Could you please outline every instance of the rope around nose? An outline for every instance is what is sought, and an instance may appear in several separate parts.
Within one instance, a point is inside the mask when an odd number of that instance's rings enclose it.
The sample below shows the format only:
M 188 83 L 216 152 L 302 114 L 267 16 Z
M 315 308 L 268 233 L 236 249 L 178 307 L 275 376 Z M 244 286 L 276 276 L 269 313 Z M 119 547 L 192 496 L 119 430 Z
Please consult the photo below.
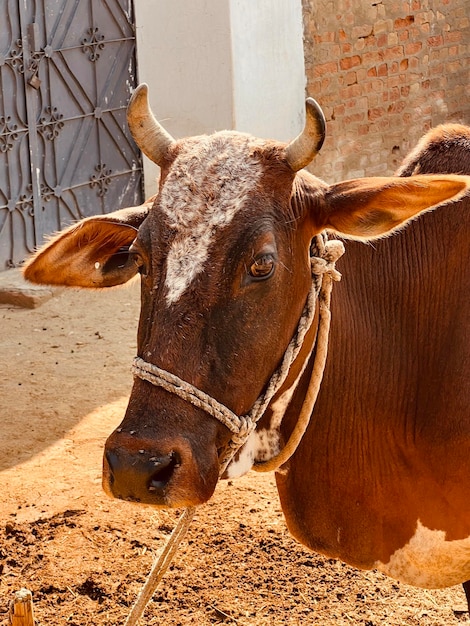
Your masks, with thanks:
M 244 445 L 275 394 L 282 385 L 287 377 L 290 367 L 299 353 L 306 335 L 313 321 L 317 297 L 319 302 L 320 319 L 317 335 L 317 345 L 314 365 L 308 390 L 296 425 L 287 443 L 278 455 L 267 461 L 254 466 L 255 470 L 264 472 L 276 470 L 293 455 L 308 425 L 319 390 L 326 361 L 331 316 L 330 311 L 330 302 L 333 281 L 340 281 L 341 275 L 335 268 L 336 261 L 344 252 L 344 245 L 338 240 L 327 241 L 320 234 L 315 241 L 318 256 L 311 257 L 312 284 L 298 328 L 286 351 L 280 368 L 273 374 L 265 392 L 258 399 L 249 413 L 245 416 L 239 416 L 207 394 L 176 376 L 149 363 L 138 357 L 134 360 L 132 371 L 136 376 L 168 391 L 202 409 L 225 425 L 232 433 L 228 454 L 221 460 L 219 477 L 223 475 L 224 471 L 240 448 Z M 192 506 L 185 509 L 163 549 L 155 561 L 147 579 L 126 621 L 124 626 L 136 626 L 146 607 L 172 560 L 191 523 L 196 507 Z
M 311 327 L 315 316 L 317 301 L 319 302 L 320 319 L 314 370 L 311 377 L 309 394 L 310 408 L 305 404 L 302 417 L 288 443 L 278 456 L 263 464 L 258 464 L 253 468 L 259 471 L 272 471 L 287 461 L 294 452 L 307 427 L 311 412 L 318 393 L 326 359 L 330 321 L 329 310 L 332 282 L 340 280 L 341 275 L 335 268 L 336 261 L 344 252 L 344 245 L 338 240 L 327 241 L 323 235 L 318 235 L 312 243 L 312 251 L 317 253 L 311 257 L 312 284 L 297 329 L 286 350 L 280 366 L 273 374 L 264 391 L 258 398 L 249 412 L 240 416 L 205 392 L 175 375 L 139 357 L 135 358 L 132 367 L 134 375 L 177 396 L 203 410 L 226 426 L 232 433 L 225 455 L 219 460 L 221 476 L 239 449 L 244 445 L 271 401 L 286 380 L 292 365 L 298 356 L 307 333 Z

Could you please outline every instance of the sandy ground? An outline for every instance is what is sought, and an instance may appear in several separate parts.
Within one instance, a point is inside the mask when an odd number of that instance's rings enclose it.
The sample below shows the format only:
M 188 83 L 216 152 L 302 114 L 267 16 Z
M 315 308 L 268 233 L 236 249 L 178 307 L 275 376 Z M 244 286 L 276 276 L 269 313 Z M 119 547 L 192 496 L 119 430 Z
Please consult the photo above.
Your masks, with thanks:
M 64 291 L 36 310 L 0 308 L 1 329 L 0 502 L 0 625 L 8 624 L 8 607 L 14 592 L 25 586 L 33 591 L 36 625 L 123 625 L 154 559 L 180 512 L 162 512 L 108 499 L 101 490 L 101 459 L 104 440 L 122 418 L 131 386 L 130 364 L 135 351 L 135 338 L 139 304 L 138 285 L 100 293 Z M 373 572 L 358 572 L 343 564 L 308 552 L 288 535 L 279 506 L 273 477 L 252 473 L 236 482 L 221 482 L 212 501 L 200 508 L 173 565 L 147 608 L 142 625 L 237 624 L 241 626 L 290 625 L 451 625 L 470 622 L 461 586 L 441 591 L 416 590 Z

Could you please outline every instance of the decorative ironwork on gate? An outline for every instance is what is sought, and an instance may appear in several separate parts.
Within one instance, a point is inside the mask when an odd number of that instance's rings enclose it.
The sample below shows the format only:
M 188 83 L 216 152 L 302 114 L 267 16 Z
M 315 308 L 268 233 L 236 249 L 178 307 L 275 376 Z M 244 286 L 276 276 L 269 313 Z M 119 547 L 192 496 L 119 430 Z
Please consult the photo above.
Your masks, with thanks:
M 125 112 L 131 89 L 135 84 L 135 41 L 132 0 L 107 0 L 103 2 L 68 0 L 4 0 L 0 5 L 0 155 L 0 270 L 18 265 L 48 234 L 79 218 L 140 203 L 142 196 L 142 171 L 139 153 L 127 130 Z

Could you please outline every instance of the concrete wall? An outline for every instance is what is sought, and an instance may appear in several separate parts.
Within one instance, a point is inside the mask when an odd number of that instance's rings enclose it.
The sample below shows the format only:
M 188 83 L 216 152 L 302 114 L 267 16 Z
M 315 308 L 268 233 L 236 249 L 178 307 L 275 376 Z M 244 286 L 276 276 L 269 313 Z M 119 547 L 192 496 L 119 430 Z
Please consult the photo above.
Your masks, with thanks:
M 429 128 L 446 121 L 470 122 L 470 0 L 380 0 L 376 3 L 359 0 L 303 0 L 305 57 L 308 93 L 320 102 L 326 114 L 328 136 L 320 154 L 310 169 L 329 182 L 360 176 L 392 173 L 409 150 Z
M 156 116 L 175 138 L 225 129 L 235 129 L 261 136 L 288 141 L 300 131 L 303 123 L 305 88 L 305 74 L 302 39 L 302 0 L 135 0 L 137 51 L 139 81 L 149 83 L 151 104 Z M 154 192 L 158 169 L 145 159 L 144 166 L 147 195 Z
M 233 93 L 234 128 L 262 137 L 288 141 L 296 136 L 303 126 L 305 94 L 305 69 L 304 62 L 302 9 L 301 0 L 231 0 L 230 5 Z

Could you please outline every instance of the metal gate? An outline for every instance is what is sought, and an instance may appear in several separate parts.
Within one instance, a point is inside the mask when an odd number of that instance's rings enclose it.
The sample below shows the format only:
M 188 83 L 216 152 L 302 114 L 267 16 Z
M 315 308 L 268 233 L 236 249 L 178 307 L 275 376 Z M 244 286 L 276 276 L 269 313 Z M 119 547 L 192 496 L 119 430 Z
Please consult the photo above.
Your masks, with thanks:
M 142 196 L 142 174 L 140 156 L 127 131 L 124 113 L 131 89 L 135 84 L 135 41 L 132 0 L 1 0 L 0 5 L 0 270 L 16 266 L 50 233 L 77 219 L 140 203 Z

